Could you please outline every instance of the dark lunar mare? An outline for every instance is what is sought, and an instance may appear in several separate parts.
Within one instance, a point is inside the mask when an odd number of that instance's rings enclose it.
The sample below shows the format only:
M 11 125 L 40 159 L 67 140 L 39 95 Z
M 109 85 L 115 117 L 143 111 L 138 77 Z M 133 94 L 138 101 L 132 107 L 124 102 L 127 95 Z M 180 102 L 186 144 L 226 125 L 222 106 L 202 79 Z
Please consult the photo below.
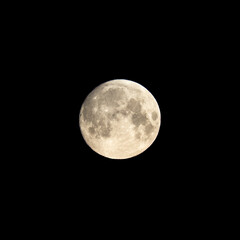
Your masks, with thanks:
M 145 133 L 146 135 L 150 135 L 154 128 L 152 124 L 150 122 L 146 115 L 146 114 L 147 113 L 142 111 L 142 107 L 139 100 L 137 100 L 133 98 L 131 98 L 128 103 L 127 105 L 127 109 L 133 112 L 132 117 L 132 119 L 131 117 L 132 122 L 137 128 L 141 125 L 144 125 L 145 127 Z M 135 136 L 138 138 L 139 138 L 139 135 Z
M 119 107 L 118 101 L 122 100 L 123 99 L 125 95 L 125 91 L 121 88 L 109 88 L 108 90 L 99 96 L 98 101 L 98 106 L 106 105 L 110 107 Z
M 152 124 L 150 123 L 145 127 L 145 131 L 146 135 L 152 134 L 150 133 L 152 132 L 154 128 Z

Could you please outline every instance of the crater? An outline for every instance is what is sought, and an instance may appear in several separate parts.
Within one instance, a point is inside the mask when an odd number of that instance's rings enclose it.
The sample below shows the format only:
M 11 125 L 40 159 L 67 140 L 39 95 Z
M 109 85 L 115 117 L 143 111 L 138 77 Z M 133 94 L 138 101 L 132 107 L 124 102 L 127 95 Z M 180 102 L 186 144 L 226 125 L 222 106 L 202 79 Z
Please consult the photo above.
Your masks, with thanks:
M 116 111 L 114 112 L 110 115 L 110 119 L 117 120 L 119 120 L 119 117 L 120 111 Z
M 152 120 L 155 120 L 153 121 L 157 120 L 158 116 L 158 115 L 155 110 L 153 113 L 152 111 Z

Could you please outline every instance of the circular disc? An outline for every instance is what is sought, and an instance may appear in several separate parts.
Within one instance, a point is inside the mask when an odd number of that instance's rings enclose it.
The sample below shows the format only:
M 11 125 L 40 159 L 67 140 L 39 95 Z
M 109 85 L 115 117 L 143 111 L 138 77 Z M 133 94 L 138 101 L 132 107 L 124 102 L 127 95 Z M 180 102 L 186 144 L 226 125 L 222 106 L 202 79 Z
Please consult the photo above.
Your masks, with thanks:
M 115 159 L 124 159 L 133 157 L 139 155 L 148 148 L 155 140 L 159 132 L 161 121 L 161 113 L 157 102 L 151 93 L 143 86 L 133 81 L 120 79 L 105 82 L 94 89 L 87 97 L 81 107 L 79 120 L 81 132 L 84 139 L 90 148 L 99 154 L 108 158 Z

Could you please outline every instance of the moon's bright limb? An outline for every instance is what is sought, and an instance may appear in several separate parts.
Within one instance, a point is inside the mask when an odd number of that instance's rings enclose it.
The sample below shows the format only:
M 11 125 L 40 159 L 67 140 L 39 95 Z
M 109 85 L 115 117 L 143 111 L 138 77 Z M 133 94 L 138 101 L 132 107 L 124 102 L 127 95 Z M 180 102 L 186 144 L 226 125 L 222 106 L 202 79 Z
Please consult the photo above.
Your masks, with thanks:
M 95 88 L 87 97 L 81 107 L 79 121 L 82 135 L 89 147 L 99 154 L 108 158 L 115 159 L 124 159 L 133 157 L 139 155 L 148 148 L 155 140 L 159 132 L 161 121 L 161 113 L 157 102 L 151 93 L 143 86 L 133 81 L 120 79 L 106 82 Z

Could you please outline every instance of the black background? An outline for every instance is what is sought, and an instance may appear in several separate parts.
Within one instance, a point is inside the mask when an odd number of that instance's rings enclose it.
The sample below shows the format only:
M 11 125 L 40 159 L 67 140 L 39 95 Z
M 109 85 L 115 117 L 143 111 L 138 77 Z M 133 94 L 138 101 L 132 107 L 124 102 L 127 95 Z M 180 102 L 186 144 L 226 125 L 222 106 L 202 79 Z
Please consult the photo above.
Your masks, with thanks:
M 73 212 L 84 214 L 87 218 L 91 218 L 90 212 L 98 213 L 99 221 L 103 215 L 112 220 L 111 214 L 127 219 L 132 216 L 139 219 L 144 215 L 164 216 L 166 225 L 173 215 L 179 220 L 188 209 L 190 218 L 193 211 L 204 211 L 205 196 L 200 193 L 213 190 L 207 184 L 212 166 L 203 154 L 205 143 L 201 141 L 203 119 L 201 114 L 204 110 L 202 89 L 207 88 L 210 77 L 208 71 L 211 66 L 212 53 L 208 49 L 213 43 L 210 36 L 214 28 L 203 20 L 207 17 L 194 6 L 190 12 L 185 6 L 169 6 L 164 6 L 148 9 L 132 7 L 116 7 L 111 10 L 100 11 L 96 6 L 85 11 L 84 8 L 50 6 L 41 11 L 32 11 L 22 17 L 25 21 L 15 22 L 15 33 L 17 38 L 16 55 L 15 61 L 19 63 L 18 74 L 22 76 L 21 86 L 25 86 L 28 93 L 26 99 L 29 115 L 28 123 L 32 130 L 29 144 L 26 148 L 30 160 L 25 159 L 19 164 L 25 170 L 21 177 L 26 180 L 23 186 L 30 193 L 32 202 L 40 202 L 39 209 L 58 216 L 69 215 Z M 134 158 L 123 160 L 112 160 L 99 155 L 89 148 L 81 135 L 79 125 L 79 112 L 85 97 L 99 84 L 114 79 L 126 79 L 138 82 L 149 90 L 157 100 L 161 111 L 161 125 L 158 137 L 149 149 Z

